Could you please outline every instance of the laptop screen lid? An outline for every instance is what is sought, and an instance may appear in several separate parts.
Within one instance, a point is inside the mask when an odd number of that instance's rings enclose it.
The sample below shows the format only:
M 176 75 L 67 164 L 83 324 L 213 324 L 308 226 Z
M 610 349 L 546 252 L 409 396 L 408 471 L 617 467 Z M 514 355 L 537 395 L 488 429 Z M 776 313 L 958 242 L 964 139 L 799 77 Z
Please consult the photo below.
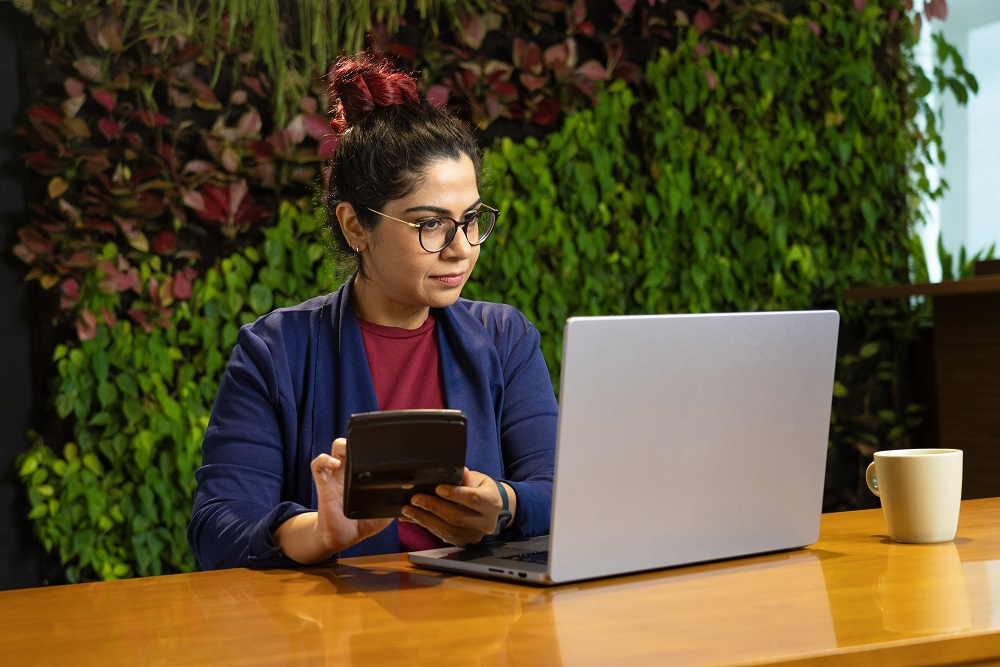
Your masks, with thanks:
M 410 562 L 430 568 L 536 584 L 557 584 L 806 546 L 818 540 L 839 321 L 836 311 L 790 312 L 580 317 L 568 319 L 564 336 L 551 537 L 463 548 L 452 547 L 409 553 Z M 521 560 L 543 549 L 549 552 L 545 565 Z
M 839 320 L 836 311 L 615 316 L 570 318 L 565 326 L 549 568 L 550 581 L 557 583 L 800 547 L 817 541 L 821 514 Z

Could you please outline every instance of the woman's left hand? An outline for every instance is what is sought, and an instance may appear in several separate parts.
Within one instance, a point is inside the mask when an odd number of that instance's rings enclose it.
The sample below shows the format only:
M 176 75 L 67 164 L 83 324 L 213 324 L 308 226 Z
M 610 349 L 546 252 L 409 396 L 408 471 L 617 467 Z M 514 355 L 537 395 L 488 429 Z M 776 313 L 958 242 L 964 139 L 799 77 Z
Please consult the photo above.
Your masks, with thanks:
M 494 533 L 503 503 L 495 480 L 487 475 L 465 468 L 461 486 L 440 485 L 434 490 L 437 495 L 421 494 L 414 495 L 410 504 L 403 508 L 404 518 L 422 526 L 447 543 L 460 546 L 476 543 L 486 536 Z M 516 496 L 512 488 L 505 484 L 511 511 L 515 510 Z

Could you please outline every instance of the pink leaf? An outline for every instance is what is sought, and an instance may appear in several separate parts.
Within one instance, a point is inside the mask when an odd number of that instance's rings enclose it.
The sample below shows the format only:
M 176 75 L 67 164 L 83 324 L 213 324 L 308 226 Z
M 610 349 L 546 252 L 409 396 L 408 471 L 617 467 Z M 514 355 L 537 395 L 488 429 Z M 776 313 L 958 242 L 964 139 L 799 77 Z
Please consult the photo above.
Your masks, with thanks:
M 45 238 L 40 231 L 32 227 L 23 227 L 18 230 L 18 234 L 23 244 L 35 253 L 42 254 L 47 254 L 52 251 L 55 245 L 52 241 Z
M 929 19 L 933 19 L 946 20 L 948 12 L 947 0 L 925 0 L 924 7 L 924 12 Z
M 515 67 L 519 68 L 523 67 L 525 57 L 528 47 L 528 43 L 520 37 L 515 37 L 512 47 L 512 61 Z
M 439 107 L 443 107 L 447 104 L 449 96 L 449 91 L 446 85 L 436 84 L 427 89 L 426 96 L 429 102 L 434 106 Z
M 244 179 L 240 179 L 229 186 L 229 211 L 234 214 L 240 207 L 249 192 L 248 185 Z
M 63 117 L 61 113 L 53 107 L 41 105 L 36 105 L 31 107 L 26 111 L 29 118 L 55 125 L 59 125 Z
M 330 131 L 328 119 L 324 115 L 315 113 L 304 116 L 304 123 L 306 134 L 314 140 L 318 141 Z
M 495 94 L 491 92 L 487 92 L 485 99 L 488 118 L 492 121 L 496 119 L 500 116 L 502 110 L 502 106 L 499 100 Z
M 191 173 L 196 174 L 207 173 L 215 170 L 216 166 L 213 162 L 201 159 L 189 160 L 184 166 L 182 170 L 186 173 Z
M 111 92 L 99 88 L 95 88 L 89 92 L 91 97 L 107 111 L 111 111 L 114 110 L 118 96 Z
M 191 90 L 194 98 L 194 102 L 199 108 L 207 110 L 215 110 L 223 108 L 220 102 L 214 92 L 208 85 L 196 77 L 192 77 L 190 81 Z
M 717 24 L 717 19 L 714 14 L 699 9 L 695 14 L 693 21 L 693 26 L 695 30 L 701 33 L 705 33 Z
M 548 76 L 542 76 L 525 73 L 521 73 L 518 77 L 521 83 L 528 91 L 533 92 L 543 87 L 548 80 Z
M 170 119 L 165 115 L 148 110 L 136 110 L 130 115 L 148 128 L 165 126 L 170 124 Z
M 860 13 L 863 12 L 868 0 L 853 0 L 853 4 L 856 11 Z
M 569 49 L 566 43 L 557 44 L 547 48 L 544 53 L 544 62 L 546 66 L 560 71 L 569 57 Z
M 97 82 L 102 80 L 104 75 L 104 67 L 102 61 L 94 57 L 85 57 L 74 61 L 73 66 L 75 70 L 87 79 L 93 82 Z
M 171 230 L 160 230 L 154 237 L 152 246 L 154 254 L 161 256 L 172 253 L 176 247 L 176 238 L 174 234 Z
M 304 117 L 302 114 L 298 114 L 290 121 L 286 127 L 289 139 L 293 145 L 300 144 L 306 136 L 306 130 Z
M 230 173 L 235 173 L 238 171 L 241 164 L 241 160 L 239 155 L 233 146 L 227 144 L 223 149 L 220 156 L 220 162 L 224 169 Z
M 615 0 L 615 4 L 622 13 L 627 15 L 631 13 L 636 3 L 636 0 Z
M 521 63 L 517 68 L 537 73 L 541 71 L 542 63 L 542 53 L 540 48 L 534 43 L 528 43 L 525 48 L 521 59 Z
M 61 283 L 60 288 L 61 292 L 60 299 L 60 307 L 63 309 L 68 309 L 73 307 L 79 299 L 79 284 L 74 278 L 68 278 Z
M 718 83 L 718 78 L 715 73 L 708 69 L 704 69 L 703 72 L 710 90 L 716 90 Z
M 477 13 L 471 13 L 465 14 L 463 11 L 463 16 L 460 22 L 460 38 L 463 44 L 473 49 L 479 49 L 481 46 L 486 33 L 485 23 L 481 15 Z
M 509 101 L 517 98 L 519 92 L 516 86 L 505 81 L 495 83 L 491 87 L 491 91 Z M 525 75 L 529 77 L 534 75 Z
M 98 128 L 102 135 L 109 141 L 120 136 L 121 130 L 121 126 L 111 118 L 104 117 L 98 120 Z
M 76 328 L 78 336 L 81 340 L 92 340 L 96 335 L 96 328 L 97 320 L 96 315 L 88 310 L 84 309 L 76 322 Z
M 172 291 L 174 298 L 181 300 L 185 300 L 191 298 L 193 281 L 197 274 L 192 267 L 188 266 L 174 273 Z
M 259 97 L 265 97 L 268 95 L 264 89 L 265 85 L 258 77 L 246 77 L 244 80 L 244 84 Z
M 552 122 L 559 117 L 561 110 L 561 106 L 554 100 L 550 99 L 546 99 L 537 105 L 531 116 L 531 121 L 539 125 L 545 125 Z
M 241 137 L 258 137 L 262 129 L 262 120 L 260 114 L 254 109 L 243 114 L 239 119 L 237 123 L 237 129 Z
M 72 98 L 80 96 L 84 94 L 84 84 L 77 79 L 73 78 L 68 78 L 64 84 L 64 88 L 68 96 Z
M 255 157 L 258 161 L 269 160 L 273 160 L 275 156 L 275 151 L 273 145 L 267 141 L 256 140 L 249 143 L 248 147 L 253 151 Z
M 608 76 L 604 66 L 597 61 L 592 59 L 587 61 L 577 68 L 576 72 L 581 75 L 591 80 L 598 81 L 608 80 Z
M 207 205 L 204 196 L 199 192 L 195 190 L 187 190 L 184 194 L 182 199 L 184 204 L 197 212 L 203 212 L 207 210 Z

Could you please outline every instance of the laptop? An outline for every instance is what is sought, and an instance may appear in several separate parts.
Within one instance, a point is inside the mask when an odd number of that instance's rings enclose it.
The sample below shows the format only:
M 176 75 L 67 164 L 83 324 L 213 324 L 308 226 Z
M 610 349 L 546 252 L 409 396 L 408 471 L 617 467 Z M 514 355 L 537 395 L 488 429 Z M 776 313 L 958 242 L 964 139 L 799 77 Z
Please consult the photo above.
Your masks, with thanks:
M 836 311 L 572 317 L 565 324 L 550 536 L 518 541 L 410 552 L 408 561 L 421 567 L 539 585 L 551 585 L 805 547 L 818 541 L 829 432 L 839 319 Z

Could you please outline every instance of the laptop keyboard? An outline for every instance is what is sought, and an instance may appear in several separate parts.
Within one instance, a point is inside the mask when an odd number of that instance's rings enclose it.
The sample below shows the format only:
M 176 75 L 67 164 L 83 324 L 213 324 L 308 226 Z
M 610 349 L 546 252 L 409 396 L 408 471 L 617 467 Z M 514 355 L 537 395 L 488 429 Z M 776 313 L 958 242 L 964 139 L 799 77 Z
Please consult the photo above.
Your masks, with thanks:
M 501 557 L 503 560 L 511 560 L 521 562 L 527 562 L 541 564 L 547 564 L 549 552 L 544 550 L 542 551 L 538 551 L 524 552 Z

